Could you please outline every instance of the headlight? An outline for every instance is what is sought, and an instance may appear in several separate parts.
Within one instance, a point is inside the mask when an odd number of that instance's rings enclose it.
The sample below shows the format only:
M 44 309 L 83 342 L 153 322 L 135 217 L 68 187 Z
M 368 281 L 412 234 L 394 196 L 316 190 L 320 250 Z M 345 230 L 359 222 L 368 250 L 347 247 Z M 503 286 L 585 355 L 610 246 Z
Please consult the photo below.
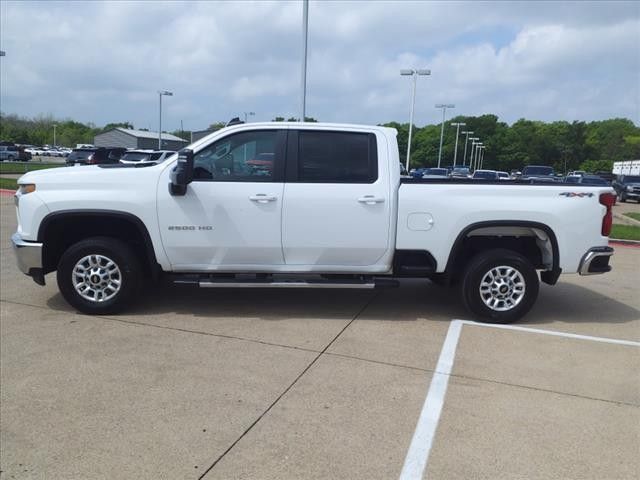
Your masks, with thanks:
M 631 186 L 627 186 L 626 189 L 628 191 L 633 191 L 633 187 Z
M 34 192 L 36 189 L 36 185 L 34 184 L 20 184 L 19 187 L 19 193 L 23 195 Z

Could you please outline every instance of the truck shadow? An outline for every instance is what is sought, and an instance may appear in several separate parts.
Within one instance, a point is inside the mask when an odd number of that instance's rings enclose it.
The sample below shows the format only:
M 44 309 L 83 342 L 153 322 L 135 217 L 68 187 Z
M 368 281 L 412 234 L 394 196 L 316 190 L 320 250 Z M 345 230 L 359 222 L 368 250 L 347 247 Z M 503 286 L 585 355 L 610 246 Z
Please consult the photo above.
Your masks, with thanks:
M 449 321 L 453 319 L 473 319 L 464 307 L 456 289 L 439 287 L 426 280 L 406 280 L 398 289 L 370 290 L 337 290 L 251 289 L 199 289 L 188 287 L 161 286 L 146 292 L 133 307 L 119 316 L 152 323 L 155 317 L 168 317 L 174 315 L 183 319 L 197 317 L 213 321 L 217 318 L 250 318 L 254 320 L 277 321 L 292 319 L 346 320 L 356 317 L 360 320 L 412 321 L 425 319 L 431 321 Z M 519 323 L 532 325 L 559 322 L 570 324 L 597 322 L 624 323 L 640 319 L 640 310 L 589 289 L 569 283 L 560 283 L 554 287 L 542 286 L 536 305 Z M 57 292 L 47 300 L 47 305 L 54 310 L 69 312 L 74 311 Z

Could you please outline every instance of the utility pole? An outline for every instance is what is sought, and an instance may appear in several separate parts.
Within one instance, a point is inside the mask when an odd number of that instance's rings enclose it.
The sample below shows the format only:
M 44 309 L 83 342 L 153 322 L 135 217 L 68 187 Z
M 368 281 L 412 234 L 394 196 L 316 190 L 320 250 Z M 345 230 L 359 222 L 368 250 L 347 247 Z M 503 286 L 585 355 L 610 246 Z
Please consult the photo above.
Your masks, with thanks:
M 417 75 L 426 76 L 431 74 L 430 70 L 426 69 L 401 69 L 400 74 L 403 76 L 413 76 L 412 88 L 412 92 L 410 110 L 410 116 L 409 129 L 407 150 L 406 163 L 406 169 L 409 173 L 409 168 L 411 145 L 412 132 L 414 113 L 416 91 Z
M 457 163 L 457 152 L 458 142 L 459 132 L 460 126 L 466 126 L 466 123 L 463 123 L 460 122 L 456 123 L 452 123 L 451 125 L 457 127 L 456 132 L 456 138 L 454 150 L 454 156 L 453 167 L 455 167 Z
M 465 134 L 465 146 L 463 160 L 463 166 L 467 165 L 466 164 L 467 144 L 467 143 L 469 139 L 469 135 L 473 134 L 475 132 L 471 131 L 466 131 L 461 133 Z
M 449 108 L 455 108 L 455 105 L 451 104 L 437 104 L 436 103 L 435 108 L 441 108 L 442 110 L 442 121 L 441 130 L 440 143 L 438 159 L 438 168 L 440 168 L 441 164 L 442 149 L 443 143 L 444 126 L 446 109 Z
M 301 87 L 301 93 L 302 97 L 301 102 L 301 122 L 304 122 L 306 117 L 306 85 L 307 63 L 307 54 L 308 32 L 308 0 L 303 0 L 303 60 L 302 64 Z

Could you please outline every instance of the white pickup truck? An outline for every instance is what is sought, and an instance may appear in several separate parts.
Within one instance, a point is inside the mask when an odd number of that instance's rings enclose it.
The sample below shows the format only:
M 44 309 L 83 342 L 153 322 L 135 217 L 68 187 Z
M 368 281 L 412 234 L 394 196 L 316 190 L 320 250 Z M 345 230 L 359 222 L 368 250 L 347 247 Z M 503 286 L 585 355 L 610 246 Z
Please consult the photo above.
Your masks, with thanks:
M 553 285 L 561 273 L 598 274 L 608 272 L 612 249 L 608 245 L 615 196 L 612 188 L 548 183 L 486 182 L 463 179 L 401 179 L 396 131 L 385 127 L 311 123 L 254 123 L 229 126 L 196 142 L 159 165 L 141 167 L 118 165 L 72 167 L 30 172 L 20 178 L 16 196 L 18 228 L 12 239 L 20 269 L 43 286 L 46 273 L 57 271 L 57 283 L 65 299 L 79 311 L 92 314 L 114 313 L 123 309 L 147 282 L 161 278 L 202 287 L 229 288 L 370 288 L 396 286 L 402 277 L 428 278 L 442 285 L 459 285 L 464 303 L 479 320 L 504 323 L 518 319 L 530 309 L 538 295 L 539 279 Z

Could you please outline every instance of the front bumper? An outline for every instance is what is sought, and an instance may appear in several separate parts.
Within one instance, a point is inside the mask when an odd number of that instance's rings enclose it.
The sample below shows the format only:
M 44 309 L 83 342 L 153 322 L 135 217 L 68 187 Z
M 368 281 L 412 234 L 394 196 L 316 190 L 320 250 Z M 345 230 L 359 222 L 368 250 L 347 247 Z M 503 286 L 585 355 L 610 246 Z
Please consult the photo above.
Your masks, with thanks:
M 579 275 L 592 275 L 606 273 L 611 270 L 611 266 L 609 265 L 609 261 L 614 252 L 613 248 L 609 247 L 593 247 L 582 257 L 578 271 Z
M 42 262 L 42 252 L 43 244 L 35 242 L 27 241 L 23 240 L 18 233 L 14 233 L 11 238 L 12 247 L 16 256 L 18 268 L 24 273 L 32 277 L 37 284 L 44 285 L 44 272 Z

